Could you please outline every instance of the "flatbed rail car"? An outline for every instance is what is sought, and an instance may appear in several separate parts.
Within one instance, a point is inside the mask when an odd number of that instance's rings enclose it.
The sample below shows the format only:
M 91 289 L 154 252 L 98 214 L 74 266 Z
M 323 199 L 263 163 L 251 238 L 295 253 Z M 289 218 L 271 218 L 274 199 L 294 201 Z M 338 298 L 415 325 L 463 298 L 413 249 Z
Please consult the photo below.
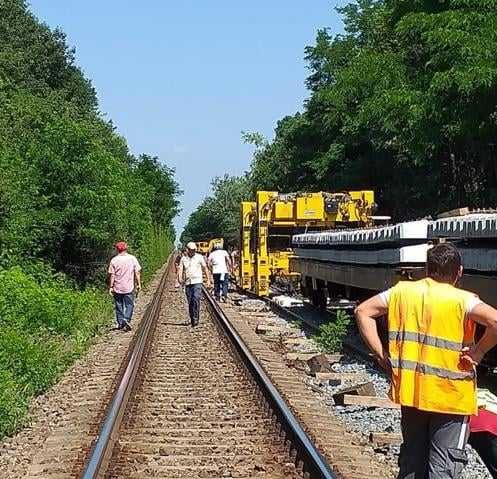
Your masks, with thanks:
M 327 297 L 336 298 L 362 299 L 372 293 L 389 288 L 402 279 L 417 279 L 424 276 L 427 251 L 431 244 L 442 241 L 448 241 L 456 244 L 461 252 L 465 271 L 460 286 L 476 293 L 485 301 L 497 308 L 497 213 L 474 213 L 463 216 L 443 218 L 432 221 L 424 220 L 402 223 L 390 226 L 357 230 L 331 231 L 293 235 L 292 242 L 295 254 L 290 261 L 292 270 L 300 273 L 302 292 L 317 306 L 325 306 Z

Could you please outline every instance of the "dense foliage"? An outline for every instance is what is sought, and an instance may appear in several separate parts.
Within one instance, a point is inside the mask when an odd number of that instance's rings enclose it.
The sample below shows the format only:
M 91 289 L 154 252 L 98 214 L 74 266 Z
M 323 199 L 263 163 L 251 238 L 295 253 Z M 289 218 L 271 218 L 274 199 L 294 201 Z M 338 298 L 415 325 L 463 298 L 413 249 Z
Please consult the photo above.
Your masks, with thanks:
M 251 172 L 254 187 L 284 190 L 330 190 L 375 188 L 381 208 L 398 219 L 415 217 L 462 205 L 485 206 L 496 204 L 497 167 L 495 153 L 497 126 L 497 57 L 492 53 L 497 47 L 497 1 L 468 0 L 359 0 L 341 9 L 345 25 L 345 33 L 333 37 L 327 29 L 319 31 L 315 45 L 305 49 L 310 74 L 306 82 L 311 93 L 303 112 L 283 119 L 278 124 L 273 141 L 260 145 L 255 155 Z
M 90 288 L 104 286 L 105 268 L 117 240 L 126 240 L 139 258 L 148 277 L 164 260 L 174 239 L 172 221 L 178 210 L 178 188 L 171 169 L 149 155 L 133 156 L 113 125 L 100 114 L 94 88 L 76 65 L 74 51 L 68 47 L 63 32 L 49 28 L 36 20 L 23 0 L 0 0 L 0 285 L 0 430 L 0 434 L 15 430 L 30 397 L 46 389 L 85 347 L 104 322 L 110 322 L 110 300 Z
M 67 47 L 64 35 L 59 31 L 52 32 L 33 18 L 21 0 L 0 0 L 0 131 L 0 170 L 2 177 L 0 189 L 0 245 L 4 262 L 11 264 L 27 259 L 43 259 L 59 270 L 63 270 L 79 280 L 89 281 L 107 260 L 116 239 L 127 239 L 139 252 L 157 228 L 165 234 L 172 234 L 171 222 L 177 211 L 177 187 L 170 169 L 160 164 L 157 159 L 146 155 L 135 158 L 129 152 L 125 141 L 116 132 L 111 123 L 104 121 L 98 111 L 95 93 L 91 85 L 74 63 L 74 52 Z
M 249 173 L 251 190 L 264 189 L 286 192 L 372 188 L 376 191 L 381 213 L 392 215 L 395 220 L 411 219 L 462 206 L 479 207 L 495 206 L 497 198 L 497 55 L 497 0 L 357 0 L 338 10 L 344 19 L 345 32 L 334 36 L 327 28 L 318 31 L 315 45 L 305 48 L 305 56 L 310 72 L 307 81 L 309 96 L 302 111 L 278 121 L 273 140 L 267 141 L 258 134 L 245 135 L 245 140 L 257 146 Z M 194 213 L 196 223 L 202 223 L 200 210 Z
M 55 382 L 62 372 L 78 357 L 85 351 L 90 341 L 109 321 L 112 306 L 102 293 L 89 289 L 79 292 L 69 285 L 65 277 L 58 277 L 38 266 L 34 271 L 32 266 L 28 272 L 17 266 L 7 269 L 0 269 L 0 368 L 0 436 L 14 432 L 22 423 L 31 397 L 44 391 Z

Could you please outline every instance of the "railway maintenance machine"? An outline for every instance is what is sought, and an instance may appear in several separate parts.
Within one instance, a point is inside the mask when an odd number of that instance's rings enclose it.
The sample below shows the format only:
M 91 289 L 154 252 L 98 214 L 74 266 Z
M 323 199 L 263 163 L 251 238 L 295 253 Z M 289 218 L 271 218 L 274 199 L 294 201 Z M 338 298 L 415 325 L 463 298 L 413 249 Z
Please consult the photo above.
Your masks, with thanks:
M 272 191 L 257 191 L 255 202 L 241 202 L 241 229 L 239 283 L 242 289 L 253 292 L 259 296 L 268 296 L 270 283 L 277 278 L 295 279 L 298 274 L 290 271 L 290 260 L 293 256 L 292 236 L 301 233 L 342 228 L 358 228 L 372 226 L 376 205 L 374 201 L 374 192 L 369 190 L 333 193 L 325 192 L 284 194 Z
M 222 238 L 214 238 L 209 240 L 201 241 L 196 242 L 197 248 L 197 252 L 198 252 L 203 255 L 209 255 L 212 251 L 213 250 L 215 245 L 218 244 L 222 247 L 224 246 L 224 239 Z

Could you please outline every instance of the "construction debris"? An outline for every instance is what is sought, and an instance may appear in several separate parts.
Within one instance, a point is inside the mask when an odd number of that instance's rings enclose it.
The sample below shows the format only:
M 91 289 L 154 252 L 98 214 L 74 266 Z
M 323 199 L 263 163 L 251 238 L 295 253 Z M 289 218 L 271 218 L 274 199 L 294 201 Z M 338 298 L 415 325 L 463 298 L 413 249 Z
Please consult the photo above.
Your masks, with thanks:
M 309 369 L 311 375 L 315 375 L 317 373 L 331 372 L 331 366 L 325 354 L 320 354 L 313 357 L 307 361 L 307 365 Z
M 369 397 L 373 396 L 376 397 L 376 392 L 374 386 L 374 384 L 370 381 L 342 389 L 333 395 L 334 403 L 337 405 L 345 405 L 345 397 L 349 398 L 351 397 L 364 396 Z
M 341 384 L 341 382 L 346 381 L 355 381 L 356 383 L 364 379 L 361 374 L 355 373 L 347 373 L 325 372 L 317 372 L 315 375 L 317 381 L 321 384 L 328 384 L 333 386 L 337 386 Z
M 296 306 L 301 306 L 303 305 L 303 301 L 289 296 L 283 295 L 279 295 L 281 296 L 276 296 L 272 298 L 273 302 L 282 307 L 285 308 Z
M 342 405 L 350 405 L 377 408 L 396 409 L 400 409 L 400 405 L 393 402 L 388 398 L 382 397 L 373 396 L 365 395 L 356 395 L 344 394 Z

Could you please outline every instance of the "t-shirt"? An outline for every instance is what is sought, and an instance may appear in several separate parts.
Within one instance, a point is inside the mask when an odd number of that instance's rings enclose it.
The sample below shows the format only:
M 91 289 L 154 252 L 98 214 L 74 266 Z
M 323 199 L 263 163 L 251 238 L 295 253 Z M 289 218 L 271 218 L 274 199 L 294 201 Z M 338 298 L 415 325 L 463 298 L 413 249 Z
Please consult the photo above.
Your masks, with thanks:
M 193 257 L 185 256 L 182 257 L 179 266 L 179 274 L 180 278 L 184 278 L 186 285 L 196 284 L 200 284 L 203 282 L 202 267 L 206 268 L 206 264 L 205 260 L 203 256 L 197 253 L 195 253 Z
M 108 273 L 114 275 L 113 292 L 120 294 L 126 294 L 131 293 L 134 289 L 134 278 L 135 272 L 141 271 L 141 267 L 135 256 L 126 253 L 115 255 L 110 262 Z
M 468 295 L 467 301 L 465 307 L 466 314 L 470 314 L 477 305 L 483 303 L 477 295 Z M 379 295 L 383 302 L 385 307 L 389 307 L 389 301 L 392 289 L 391 287 L 390 289 L 383 291 Z
M 219 249 L 211 252 L 208 258 L 208 263 L 212 270 L 212 274 L 224 274 L 228 273 L 228 267 L 227 269 L 226 259 L 230 259 L 229 255 L 226 250 Z

